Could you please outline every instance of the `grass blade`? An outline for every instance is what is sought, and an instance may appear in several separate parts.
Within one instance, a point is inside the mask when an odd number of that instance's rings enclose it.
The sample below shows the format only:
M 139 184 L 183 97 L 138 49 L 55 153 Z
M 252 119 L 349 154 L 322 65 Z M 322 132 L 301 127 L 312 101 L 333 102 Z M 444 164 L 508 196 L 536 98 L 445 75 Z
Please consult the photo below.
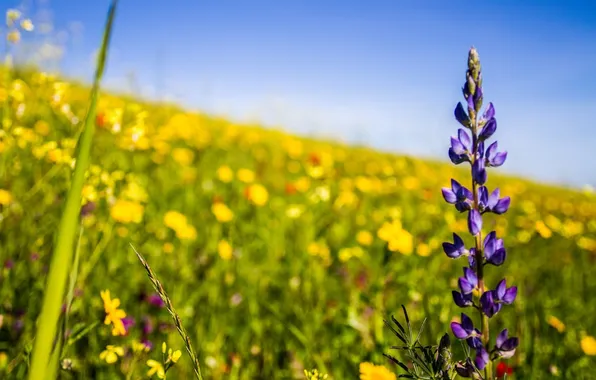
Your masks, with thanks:
M 51 353 L 53 348 L 68 275 L 68 269 L 72 261 L 74 240 L 78 224 L 81 205 L 81 197 L 85 173 L 89 165 L 91 149 L 95 125 L 96 108 L 100 83 L 103 75 L 116 7 L 118 0 L 113 0 L 109 8 L 106 25 L 97 65 L 89 106 L 85 119 L 84 128 L 77 145 L 76 165 L 73 174 L 71 186 L 69 190 L 59 226 L 56 245 L 52 256 L 41 313 L 38 319 L 38 327 L 32 355 L 32 362 L 29 374 L 29 380 L 43 380 L 48 379 L 46 372 L 48 368 Z
M 168 311 L 171 315 L 179 333 L 185 343 L 186 349 L 191 359 L 195 375 L 198 380 L 203 380 L 199 361 L 197 355 L 196 355 L 191 343 L 190 338 L 183 325 L 180 317 L 175 310 L 171 301 L 164 289 L 160 281 L 158 280 L 156 275 L 150 267 L 148 263 L 140 253 L 131 245 L 131 247 L 146 270 L 148 274 L 149 279 L 152 283 L 155 289 L 164 303 Z

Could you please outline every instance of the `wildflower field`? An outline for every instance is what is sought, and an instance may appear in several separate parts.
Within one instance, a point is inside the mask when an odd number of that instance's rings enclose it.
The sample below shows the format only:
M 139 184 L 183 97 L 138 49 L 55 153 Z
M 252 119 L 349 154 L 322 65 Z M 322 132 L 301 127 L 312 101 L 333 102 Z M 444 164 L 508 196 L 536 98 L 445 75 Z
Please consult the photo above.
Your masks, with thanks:
M 333 379 L 395 380 L 399 369 L 382 354 L 400 355 L 390 347 L 401 344 L 382 321 L 394 315 L 401 319 L 401 304 L 406 306 L 414 328 L 428 318 L 420 339 L 432 345 L 460 315 L 449 291 L 456 288 L 462 268 L 444 255 L 443 242 L 453 241 L 453 232 L 466 236 L 467 219 L 442 199 L 441 188 L 450 188 L 451 177 L 466 185 L 470 180 L 468 171 L 453 165 L 294 136 L 255 125 L 240 125 L 204 114 L 187 112 L 173 105 L 152 103 L 102 92 L 99 98 L 89 167 L 85 175 L 72 263 L 64 262 L 70 276 L 60 321 L 65 336 L 59 356 L 59 374 L 62 379 L 133 379 L 165 377 L 176 379 L 191 379 L 194 370 L 170 314 L 134 251 L 141 253 L 158 277 L 186 328 L 206 379 L 298 379 L 313 368 Z M 2 66 L 0 73 L 0 266 L 0 379 L 26 378 L 57 232 L 70 183 L 92 88 L 32 68 Z M 492 331 L 506 327 L 520 339 L 516 355 L 497 367 L 509 377 L 523 379 L 592 379 L 596 370 L 596 195 L 589 193 L 543 185 L 491 173 L 490 183 L 512 198 L 506 216 L 485 215 L 483 229 L 505 239 L 507 258 L 500 271 L 486 271 L 485 284 L 493 289 L 504 275 L 519 287 L 515 304 L 501 311 Z M 461 345 L 453 342 L 454 356 L 463 352 Z M 453 130 L 446 126 L 446 142 Z

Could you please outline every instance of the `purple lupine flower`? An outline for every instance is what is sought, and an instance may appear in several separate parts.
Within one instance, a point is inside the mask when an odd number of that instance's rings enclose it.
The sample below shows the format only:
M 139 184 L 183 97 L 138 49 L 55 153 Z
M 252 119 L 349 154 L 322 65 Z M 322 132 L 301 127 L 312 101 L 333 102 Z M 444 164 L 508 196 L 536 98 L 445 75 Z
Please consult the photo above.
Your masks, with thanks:
M 510 197 L 501 197 L 500 188 L 495 188 L 491 193 L 485 185 L 488 180 L 487 169 L 501 166 L 507 158 L 507 152 L 498 152 L 498 143 L 489 141 L 497 131 L 497 123 L 494 104 L 489 103 L 479 119 L 483 103 L 482 76 L 480 62 L 476 50 L 471 48 L 468 57 L 468 68 L 462 92 L 467 104 L 467 113 L 462 103 L 458 103 L 454 111 L 455 119 L 472 134 L 462 128 L 458 129 L 457 137 L 452 137 L 448 155 L 453 164 L 469 163 L 472 187 L 467 189 L 454 179 L 451 180 L 451 188 L 442 188 L 442 194 L 446 202 L 454 205 L 459 212 L 468 211 L 467 220 L 468 230 L 475 238 L 475 246 L 467 250 L 462 237 L 453 233 L 453 242 L 443 242 L 443 249 L 447 256 L 454 259 L 464 256 L 468 259 L 469 267 L 463 268 L 464 275 L 458 279 L 459 291 L 452 291 L 454 303 L 463 308 L 472 306 L 480 312 L 480 329 L 474 327 L 472 319 L 465 314 L 461 313 L 461 323 L 451 322 L 452 333 L 459 339 L 464 340 L 476 351 L 475 359 L 467 358 L 456 366 L 456 371 L 460 376 L 467 377 L 481 378 L 479 370 L 485 370 L 484 378 L 492 378 L 492 360 L 501 357 L 510 358 L 519 344 L 518 338 L 509 338 L 507 329 L 497 336 L 495 348 L 490 351 L 489 319 L 499 312 L 503 306 L 511 304 L 517 296 L 517 287 L 507 287 L 505 280 L 501 281 L 494 290 L 486 290 L 483 269 L 487 263 L 498 267 L 503 264 L 507 256 L 503 240 L 497 238 L 495 230 L 483 237 L 483 213 L 493 213 L 499 215 L 508 211 L 510 204 Z M 488 147 L 485 151 L 485 143 Z
M 505 251 L 503 240 L 496 238 L 496 232 L 492 231 L 485 237 L 483 245 L 484 247 L 484 257 L 486 262 L 496 266 L 500 266 L 505 261 L 506 255 L 506 249 Z
M 464 276 L 459 278 L 458 283 L 461 290 L 462 294 L 469 294 L 473 292 L 478 286 L 478 279 L 475 272 L 469 268 L 463 268 Z
M 451 258 L 457 258 L 461 256 L 461 255 L 465 255 L 469 253 L 465 246 L 463 241 L 461 237 L 455 233 L 453 233 L 454 243 L 446 242 L 443 243 L 443 249 L 447 256 Z
M 513 337 L 509 338 L 508 335 L 508 330 L 504 329 L 496 338 L 495 352 L 501 357 L 506 359 L 512 357 L 515 353 L 516 349 L 519 344 L 519 340 L 517 337 Z

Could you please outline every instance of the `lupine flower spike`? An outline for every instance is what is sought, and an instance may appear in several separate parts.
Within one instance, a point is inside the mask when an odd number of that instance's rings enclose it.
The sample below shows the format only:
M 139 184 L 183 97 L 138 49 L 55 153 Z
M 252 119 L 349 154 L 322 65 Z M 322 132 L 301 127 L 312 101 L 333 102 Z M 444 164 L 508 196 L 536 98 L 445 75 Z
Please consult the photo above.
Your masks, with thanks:
M 487 168 L 502 166 L 507 157 L 507 152 L 498 152 L 498 142 L 492 142 L 485 151 L 485 145 L 497 130 L 494 105 L 490 102 L 480 117 L 483 101 L 482 77 L 480 61 L 476 49 L 471 48 L 468 57 L 468 69 L 466 73 L 466 81 L 462 89 L 466 104 L 458 103 L 454 112 L 456 120 L 464 127 L 457 130 L 457 136 L 451 137 L 451 144 L 448 154 L 452 162 L 457 165 L 464 163 L 470 164 L 471 186 L 470 190 L 452 178 L 450 188 L 443 188 L 442 193 L 446 202 L 453 204 L 460 213 L 467 213 L 468 229 L 474 240 L 473 246 L 467 249 L 463 238 L 453 233 L 453 242 L 443 242 L 443 248 L 447 256 L 454 259 L 464 256 L 468 262 L 459 281 L 459 291 L 453 291 L 453 298 L 456 305 L 463 308 L 472 307 L 479 311 L 480 328 L 476 328 L 472 318 L 462 312 L 460 322 L 453 322 L 450 326 L 455 337 L 466 342 L 475 354 L 473 358 L 457 363 L 456 370 L 460 376 L 491 380 L 495 378 L 492 362 L 500 358 L 505 359 L 513 356 L 519 343 L 518 337 L 510 337 L 507 329 L 500 332 L 491 347 L 489 322 L 504 306 L 513 303 L 517 295 L 517 286 L 508 287 L 505 279 L 499 282 L 493 290 L 487 289 L 484 280 L 484 270 L 487 265 L 500 266 L 505 262 L 506 254 L 503 240 L 498 238 L 494 230 L 483 237 L 483 215 L 487 213 L 504 214 L 510 206 L 510 197 L 502 197 L 498 188 L 491 191 L 486 187 L 488 177 Z

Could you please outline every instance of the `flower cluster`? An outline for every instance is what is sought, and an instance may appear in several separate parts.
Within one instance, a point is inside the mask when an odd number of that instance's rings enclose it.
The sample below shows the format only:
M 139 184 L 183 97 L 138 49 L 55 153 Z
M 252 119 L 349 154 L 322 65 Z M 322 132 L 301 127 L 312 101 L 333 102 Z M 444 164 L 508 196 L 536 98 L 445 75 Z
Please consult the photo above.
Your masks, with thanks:
M 493 379 L 492 361 L 501 358 L 509 358 L 513 356 L 518 345 L 518 338 L 510 337 L 507 328 L 499 333 L 494 346 L 490 347 L 489 320 L 502 309 L 503 305 L 509 305 L 514 302 L 517 294 L 517 287 L 508 287 L 505 279 L 499 282 L 494 290 L 486 289 L 483 273 L 486 265 L 500 266 L 505 262 L 506 252 L 503 240 L 497 237 L 495 230 L 482 237 L 483 215 L 488 213 L 503 214 L 509 209 L 510 197 L 502 197 L 498 188 L 491 191 L 486 187 L 488 168 L 501 166 L 507 158 L 507 152 L 498 152 L 498 142 L 492 142 L 485 150 L 485 146 L 496 131 L 495 109 L 492 103 L 488 104 L 480 118 L 478 117 L 483 104 L 482 76 L 479 58 L 476 50 L 471 48 L 468 58 L 468 67 L 463 93 L 467 103 L 467 113 L 462 103 L 458 103 L 454 113 L 457 120 L 464 128 L 460 128 L 456 137 L 452 137 L 448 156 L 454 164 L 468 163 L 471 167 L 472 186 L 470 190 L 452 178 L 451 188 L 443 188 L 442 193 L 446 202 L 454 205 L 457 211 L 468 214 L 468 230 L 474 238 L 474 247 L 467 249 L 463 238 L 454 233 L 452 242 L 443 243 L 444 252 L 451 258 L 467 257 L 468 263 L 458 281 L 459 291 L 453 291 L 454 303 L 463 308 L 472 307 L 480 312 L 480 329 L 476 328 L 472 319 L 462 312 L 460 322 L 452 322 L 451 328 L 456 338 L 466 341 L 470 348 L 476 351 L 475 361 L 468 359 L 456 367 L 457 372 L 464 377 L 478 377 L 478 370 L 484 370 L 484 379 Z

